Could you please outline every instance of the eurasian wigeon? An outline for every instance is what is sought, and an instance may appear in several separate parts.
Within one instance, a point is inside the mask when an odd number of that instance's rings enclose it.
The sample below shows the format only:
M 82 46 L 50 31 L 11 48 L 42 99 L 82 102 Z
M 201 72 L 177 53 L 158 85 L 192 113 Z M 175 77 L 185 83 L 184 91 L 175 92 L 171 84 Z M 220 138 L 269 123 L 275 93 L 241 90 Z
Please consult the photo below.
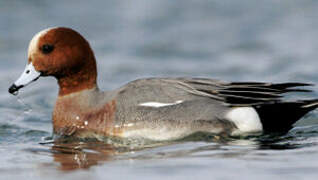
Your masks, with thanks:
M 31 40 L 28 51 L 28 63 L 20 78 L 9 88 L 9 92 L 13 94 L 23 87 L 43 76 L 52 76 L 56 78 L 59 86 L 59 93 L 53 113 L 53 128 L 55 134 L 64 136 L 85 137 L 106 137 L 143 138 L 154 140 L 171 140 L 181 138 L 197 132 L 206 132 L 220 134 L 237 135 L 264 132 L 279 132 L 289 130 L 295 122 L 308 112 L 318 107 L 318 100 L 302 100 L 287 102 L 282 99 L 282 94 L 297 91 L 307 92 L 310 90 L 298 89 L 293 89 L 294 87 L 310 85 L 303 83 L 283 83 L 279 84 L 255 82 L 225 82 L 213 79 L 199 78 L 151 78 L 135 80 L 113 91 L 104 92 L 99 89 L 96 82 L 97 72 L 95 56 L 88 42 L 77 32 L 69 28 L 58 27 L 44 30 L 35 35 Z

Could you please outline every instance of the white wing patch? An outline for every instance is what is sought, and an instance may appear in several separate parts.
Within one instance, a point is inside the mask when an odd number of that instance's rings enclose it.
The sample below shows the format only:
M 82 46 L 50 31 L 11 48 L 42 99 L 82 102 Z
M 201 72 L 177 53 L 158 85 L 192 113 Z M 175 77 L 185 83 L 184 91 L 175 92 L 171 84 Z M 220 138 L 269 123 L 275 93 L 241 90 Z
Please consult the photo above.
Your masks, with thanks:
M 225 118 L 233 122 L 237 127 L 239 131 L 244 133 L 247 132 L 259 132 L 263 130 L 263 127 L 259 116 L 255 109 L 252 107 L 235 107 L 237 108 L 232 108 L 225 116 Z
M 157 107 L 162 107 L 175 105 L 179 104 L 183 102 L 182 100 L 179 100 L 173 103 L 168 103 L 154 102 L 150 102 L 140 103 L 139 106 L 154 107 L 159 108 Z

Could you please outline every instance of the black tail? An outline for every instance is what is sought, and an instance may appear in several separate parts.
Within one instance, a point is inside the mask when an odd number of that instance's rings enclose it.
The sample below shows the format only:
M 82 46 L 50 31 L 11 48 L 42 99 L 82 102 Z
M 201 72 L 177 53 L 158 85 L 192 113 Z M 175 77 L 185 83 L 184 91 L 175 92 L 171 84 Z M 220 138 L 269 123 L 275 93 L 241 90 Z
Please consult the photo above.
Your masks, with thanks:
M 264 131 L 265 133 L 278 132 L 285 132 L 291 129 L 293 124 L 307 113 L 312 110 L 316 109 L 318 106 L 318 99 L 313 99 L 315 100 L 306 100 L 291 102 L 276 102 L 265 104 L 255 105 L 254 107 L 258 113 L 262 122 Z

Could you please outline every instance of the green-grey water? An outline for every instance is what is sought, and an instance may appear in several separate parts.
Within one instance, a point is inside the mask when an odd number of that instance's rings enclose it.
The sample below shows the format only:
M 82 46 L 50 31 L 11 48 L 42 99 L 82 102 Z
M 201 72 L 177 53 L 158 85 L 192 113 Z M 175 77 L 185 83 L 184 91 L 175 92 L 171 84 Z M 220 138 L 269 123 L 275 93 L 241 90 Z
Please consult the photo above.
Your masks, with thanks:
M 0 134 L 0 179 L 109 179 L 113 178 L 140 179 L 269 179 L 316 179 L 318 163 L 318 114 L 315 110 L 296 123 L 293 129 L 286 134 L 238 138 L 225 138 L 204 134 L 198 134 L 176 142 L 168 142 L 155 147 L 116 147 L 111 144 L 96 142 L 50 143 L 49 138 L 52 134 L 51 115 L 58 89 L 56 82 L 53 78 L 41 78 L 35 83 L 23 89 L 16 98 L 7 92 L 8 88 L 22 72 L 27 61 L 27 51 L 28 43 L 35 33 L 48 27 L 63 26 L 74 28 L 87 38 L 95 52 L 99 73 L 98 83 L 101 89 L 107 90 L 116 88 L 134 79 L 153 76 L 195 76 L 215 78 L 230 81 L 271 81 L 275 82 L 296 81 L 318 84 L 317 72 L 318 66 L 318 30 L 318 1 L 274 0 L 260 1 L 244 0 L 240 1 L 230 0 L 219 1 L 213 0 L 184 1 L 154 0 L 119 1 L 115 0 L 103 1 L 92 1 L 0 0 Z M 290 94 L 287 98 L 318 98 L 318 86 L 313 86 L 313 93 Z

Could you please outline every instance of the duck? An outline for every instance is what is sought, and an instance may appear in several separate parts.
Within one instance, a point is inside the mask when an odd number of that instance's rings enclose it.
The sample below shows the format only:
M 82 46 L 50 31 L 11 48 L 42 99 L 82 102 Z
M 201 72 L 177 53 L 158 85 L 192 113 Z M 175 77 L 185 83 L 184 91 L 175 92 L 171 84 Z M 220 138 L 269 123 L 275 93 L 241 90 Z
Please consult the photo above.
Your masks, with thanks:
M 285 100 L 284 95 L 290 92 L 312 92 L 304 87 L 313 84 L 294 82 L 278 83 L 256 82 L 230 82 L 207 78 L 193 77 L 155 77 L 139 79 L 130 82 L 117 89 L 109 91 L 101 91 L 97 84 L 97 67 L 94 53 L 89 43 L 83 36 L 73 29 L 65 27 L 55 27 L 42 30 L 31 39 L 28 49 L 28 59 L 26 67 L 19 78 L 9 87 L 9 93 L 15 94 L 22 88 L 42 77 L 53 76 L 57 81 L 59 88 L 58 95 L 52 115 L 53 133 L 58 136 L 84 138 L 94 138 L 101 139 L 101 137 L 130 138 L 143 138 L 157 141 L 176 140 L 200 132 L 204 132 L 219 135 L 240 136 L 246 134 L 259 134 L 281 132 L 286 132 L 290 130 L 295 122 L 311 111 L 318 107 L 318 99 L 300 100 L 289 101 Z

